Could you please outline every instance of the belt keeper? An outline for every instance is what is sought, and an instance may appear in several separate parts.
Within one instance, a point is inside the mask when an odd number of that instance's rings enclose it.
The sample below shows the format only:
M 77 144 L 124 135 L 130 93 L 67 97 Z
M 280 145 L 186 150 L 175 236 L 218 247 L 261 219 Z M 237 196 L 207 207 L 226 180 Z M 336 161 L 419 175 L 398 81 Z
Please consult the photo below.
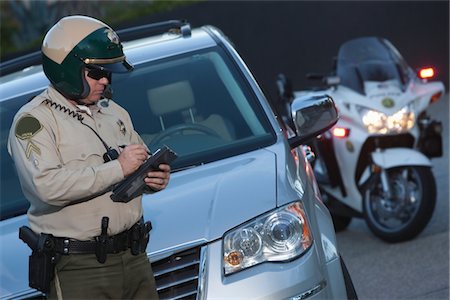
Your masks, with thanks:
M 69 252 L 69 243 L 70 243 L 69 239 L 64 239 L 63 242 L 63 254 L 68 254 Z

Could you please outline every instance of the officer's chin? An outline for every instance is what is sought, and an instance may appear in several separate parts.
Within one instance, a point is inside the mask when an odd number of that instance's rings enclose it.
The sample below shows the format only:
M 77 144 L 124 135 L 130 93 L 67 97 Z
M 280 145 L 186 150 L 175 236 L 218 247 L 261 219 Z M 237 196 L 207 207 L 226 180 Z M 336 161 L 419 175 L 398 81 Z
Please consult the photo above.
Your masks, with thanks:
M 94 105 L 102 99 L 104 98 L 103 95 L 103 93 L 96 93 L 87 98 L 85 98 L 83 102 L 87 105 Z

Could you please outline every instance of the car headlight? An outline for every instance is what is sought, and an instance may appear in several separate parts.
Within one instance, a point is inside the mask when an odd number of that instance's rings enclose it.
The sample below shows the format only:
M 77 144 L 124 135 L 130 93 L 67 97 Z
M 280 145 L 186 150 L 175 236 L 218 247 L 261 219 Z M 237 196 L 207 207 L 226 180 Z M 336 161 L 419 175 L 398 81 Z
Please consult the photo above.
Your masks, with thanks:
M 365 108 L 359 107 L 359 111 L 362 118 L 362 122 L 366 127 L 369 133 L 389 134 L 390 133 L 400 133 L 406 131 L 410 129 L 414 126 L 415 119 L 415 115 L 410 105 L 404 107 L 392 115 L 387 115 L 383 113 Z
M 226 233 L 223 239 L 223 259 L 225 276 L 261 263 L 269 261 L 289 261 L 302 255 L 312 244 L 313 240 L 309 226 L 303 206 L 302 202 L 294 202 L 259 217 Z

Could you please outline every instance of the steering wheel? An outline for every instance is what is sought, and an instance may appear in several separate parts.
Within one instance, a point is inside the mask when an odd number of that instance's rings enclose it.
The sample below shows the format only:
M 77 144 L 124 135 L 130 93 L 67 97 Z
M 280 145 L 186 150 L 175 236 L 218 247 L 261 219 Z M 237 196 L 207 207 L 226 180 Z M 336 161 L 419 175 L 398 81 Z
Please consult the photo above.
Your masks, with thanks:
M 152 139 L 151 144 L 157 145 L 165 139 L 175 135 L 177 134 L 181 134 L 185 131 L 196 131 L 201 133 L 219 138 L 221 138 L 218 133 L 208 127 L 205 126 L 200 124 L 194 123 L 187 123 L 185 124 L 181 124 L 173 126 L 165 130 L 160 133 L 154 138 Z

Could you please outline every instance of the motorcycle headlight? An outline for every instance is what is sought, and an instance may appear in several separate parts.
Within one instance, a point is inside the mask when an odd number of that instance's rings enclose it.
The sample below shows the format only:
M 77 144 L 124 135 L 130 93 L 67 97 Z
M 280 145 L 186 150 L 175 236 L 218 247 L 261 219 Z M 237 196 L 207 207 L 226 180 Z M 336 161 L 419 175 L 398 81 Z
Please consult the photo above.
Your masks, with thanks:
M 410 105 L 404 107 L 392 115 L 387 115 L 383 113 L 365 108 L 358 108 L 361 115 L 363 124 L 365 125 L 369 133 L 389 134 L 390 133 L 400 133 L 406 131 L 410 129 L 414 126 L 415 119 L 415 115 Z
M 303 206 L 302 202 L 294 202 L 264 215 L 260 216 L 253 220 L 226 233 L 223 239 L 223 259 L 225 276 L 236 272 L 267 261 L 289 261 L 302 255 L 312 244 L 312 236 Z

